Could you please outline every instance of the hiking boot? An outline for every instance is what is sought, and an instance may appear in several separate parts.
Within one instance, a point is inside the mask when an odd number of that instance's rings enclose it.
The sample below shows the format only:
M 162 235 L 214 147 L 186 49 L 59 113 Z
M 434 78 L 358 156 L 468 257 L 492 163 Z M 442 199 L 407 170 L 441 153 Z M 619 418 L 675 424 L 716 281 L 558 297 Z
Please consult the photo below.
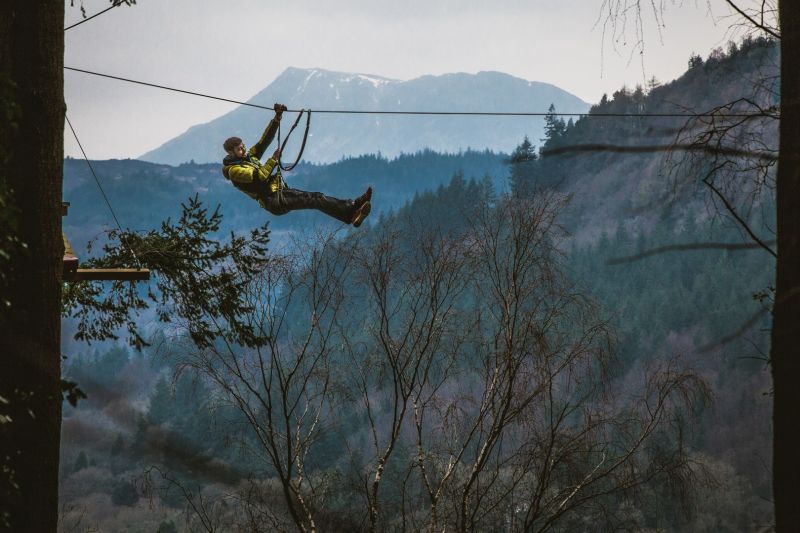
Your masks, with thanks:
M 359 227 L 367 217 L 371 210 L 371 204 L 369 201 L 365 201 L 362 205 L 354 210 L 353 216 L 351 220 L 351 224 L 355 227 Z
M 359 208 L 366 203 L 371 201 L 372 192 L 372 188 L 371 186 L 367 188 L 364 194 L 363 194 L 354 200 L 354 207 Z

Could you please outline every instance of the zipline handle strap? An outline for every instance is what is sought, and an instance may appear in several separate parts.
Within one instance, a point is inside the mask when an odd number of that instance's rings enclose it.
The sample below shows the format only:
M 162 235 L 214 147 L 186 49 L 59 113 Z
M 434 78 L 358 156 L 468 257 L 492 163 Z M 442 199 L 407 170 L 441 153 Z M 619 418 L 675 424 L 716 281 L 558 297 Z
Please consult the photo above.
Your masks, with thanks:
M 311 110 L 301 109 L 296 119 L 282 143 L 281 142 L 281 134 L 280 121 L 278 124 L 278 143 L 280 147 L 280 154 L 278 160 L 278 169 L 288 172 L 294 169 L 302 157 L 306 144 L 310 128 Z M 306 113 L 306 118 L 305 131 L 300 150 L 295 161 L 291 164 L 285 167 L 280 159 L 291 135 L 298 125 L 303 113 Z

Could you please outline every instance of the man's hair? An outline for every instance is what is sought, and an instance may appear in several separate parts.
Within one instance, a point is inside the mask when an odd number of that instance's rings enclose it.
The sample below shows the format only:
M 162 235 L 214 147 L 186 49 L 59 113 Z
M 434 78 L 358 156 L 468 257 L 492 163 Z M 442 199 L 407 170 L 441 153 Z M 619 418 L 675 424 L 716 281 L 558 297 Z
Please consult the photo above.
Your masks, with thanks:
M 230 152 L 237 146 L 242 143 L 242 139 L 238 137 L 230 137 L 224 141 L 223 146 L 226 152 Z

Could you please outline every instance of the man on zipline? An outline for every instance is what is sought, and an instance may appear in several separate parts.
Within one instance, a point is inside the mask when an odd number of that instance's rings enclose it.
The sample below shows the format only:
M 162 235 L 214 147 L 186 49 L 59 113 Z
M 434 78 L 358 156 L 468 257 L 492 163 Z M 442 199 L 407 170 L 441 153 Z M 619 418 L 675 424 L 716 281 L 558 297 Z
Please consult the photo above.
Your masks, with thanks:
M 343 200 L 325 195 L 318 192 L 308 192 L 290 188 L 283 182 L 279 168 L 275 175 L 271 174 L 278 164 L 281 153 L 280 145 L 269 159 L 262 163 L 260 159 L 275 136 L 284 111 L 288 108 L 281 104 L 274 104 L 275 117 L 268 124 L 259 141 L 247 151 L 240 137 L 230 137 L 224 142 L 223 146 L 227 154 L 223 161 L 223 174 L 238 189 L 259 202 L 262 207 L 274 215 L 282 215 L 294 210 L 305 209 L 316 209 L 347 224 L 359 227 L 370 212 L 372 190 L 370 186 L 362 196 L 352 200 Z

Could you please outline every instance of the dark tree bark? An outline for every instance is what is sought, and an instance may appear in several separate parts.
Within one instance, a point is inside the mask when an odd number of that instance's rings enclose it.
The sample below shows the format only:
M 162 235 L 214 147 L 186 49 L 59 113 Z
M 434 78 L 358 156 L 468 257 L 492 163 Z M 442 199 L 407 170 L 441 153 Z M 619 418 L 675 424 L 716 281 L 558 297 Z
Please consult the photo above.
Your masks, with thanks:
M 56 531 L 57 522 L 59 453 L 61 414 L 60 367 L 60 307 L 62 242 L 60 205 L 62 188 L 64 106 L 63 94 L 64 0 L 3 0 L 0 4 L 0 81 L 3 85 L 2 116 L 0 120 L 0 173 L 9 190 L 6 195 L 7 209 L 16 211 L 16 234 L 27 248 L 11 257 L 2 288 L 3 309 L 0 315 L 0 402 L 5 417 L 0 422 L 0 528 L 18 532 Z
M 780 147 L 777 177 L 777 220 L 778 254 L 776 270 L 776 292 L 773 316 L 771 354 L 774 394 L 773 488 L 775 503 L 777 532 L 800 531 L 800 508 L 797 504 L 797 495 L 800 488 L 800 426 L 797 415 L 800 404 L 800 63 L 800 9 L 796 2 L 780 1 L 781 43 L 781 100 Z

